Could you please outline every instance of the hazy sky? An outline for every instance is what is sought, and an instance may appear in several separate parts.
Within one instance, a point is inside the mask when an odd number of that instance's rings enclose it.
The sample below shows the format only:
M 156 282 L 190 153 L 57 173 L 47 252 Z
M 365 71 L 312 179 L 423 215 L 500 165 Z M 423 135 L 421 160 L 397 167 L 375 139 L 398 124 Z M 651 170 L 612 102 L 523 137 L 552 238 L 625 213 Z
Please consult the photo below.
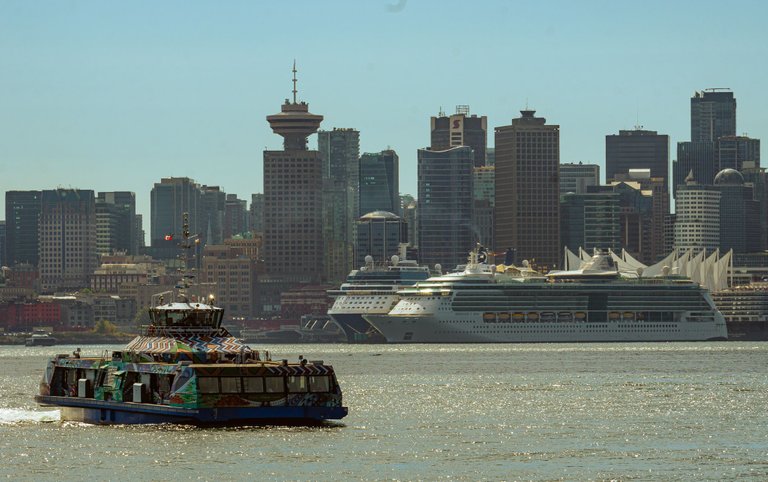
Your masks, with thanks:
M 276 113 L 291 90 L 291 65 L 295 57 L 299 70 L 299 98 L 310 103 L 310 112 L 326 116 L 322 128 L 349 127 L 360 129 L 362 153 L 394 148 L 400 156 L 401 192 L 416 194 L 416 149 L 429 145 L 429 117 L 440 111 L 453 112 L 456 104 L 470 104 L 472 113 L 489 116 L 489 146 L 493 145 L 492 127 L 507 124 L 526 104 L 561 128 L 561 162 L 596 162 L 604 166 L 605 135 L 638 125 L 670 135 L 673 159 L 676 142 L 690 139 L 689 100 L 695 89 L 730 86 L 737 96 L 737 132 L 768 139 L 768 98 L 765 91 L 768 74 L 768 3 L 761 1 L 579 1 L 352 1 L 344 2 L 170 1 L 60 1 L 0 0 L 0 185 L 1 189 L 47 189 L 63 186 L 102 191 L 129 190 L 137 193 L 138 208 L 148 226 L 150 189 L 161 177 L 187 176 L 250 200 L 250 194 L 262 191 L 262 150 L 281 148 L 281 138 L 270 131 L 264 116 Z M 4 218 L 4 195 L 0 201 L 0 218 Z

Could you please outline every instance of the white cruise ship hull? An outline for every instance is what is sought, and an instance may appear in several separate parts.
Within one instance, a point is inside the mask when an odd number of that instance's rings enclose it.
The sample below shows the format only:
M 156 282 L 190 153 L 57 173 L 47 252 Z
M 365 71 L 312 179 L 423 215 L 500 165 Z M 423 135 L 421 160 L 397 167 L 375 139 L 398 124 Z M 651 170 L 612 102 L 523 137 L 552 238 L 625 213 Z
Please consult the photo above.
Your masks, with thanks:
M 487 323 L 483 321 L 483 313 L 465 312 L 458 316 L 443 315 L 439 318 L 433 315 L 411 316 L 367 315 L 366 319 L 384 335 L 388 343 L 521 343 L 566 342 L 630 342 L 727 340 L 727 330 L 725 320 L 719 312 L 715 312 L 713 318 L 690 321 L 685 317 L 680 321 L 654 322 L 610 320 L 603 322 L 574 321 L 570 322 L 529 322 Z

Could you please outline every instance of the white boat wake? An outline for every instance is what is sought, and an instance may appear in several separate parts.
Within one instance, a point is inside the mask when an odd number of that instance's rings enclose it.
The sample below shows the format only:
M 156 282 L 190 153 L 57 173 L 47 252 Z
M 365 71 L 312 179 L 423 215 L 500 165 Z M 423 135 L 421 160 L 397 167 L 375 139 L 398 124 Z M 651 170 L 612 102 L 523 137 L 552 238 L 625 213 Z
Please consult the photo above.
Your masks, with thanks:
M 0 408 L 0 425 L 7 424 L 13 424 L 27 422 L 56 422 L 60 421 L 60 410 L 44 411 L 40 411 L 16 409 Z

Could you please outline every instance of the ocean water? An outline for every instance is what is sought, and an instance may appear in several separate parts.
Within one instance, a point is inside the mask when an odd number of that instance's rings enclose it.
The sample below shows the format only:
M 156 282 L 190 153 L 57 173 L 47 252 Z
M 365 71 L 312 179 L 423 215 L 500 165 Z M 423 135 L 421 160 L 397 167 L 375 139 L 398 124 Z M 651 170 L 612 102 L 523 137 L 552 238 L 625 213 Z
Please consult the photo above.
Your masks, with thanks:
M 469 480 L 720 480 L 728 478 L 768 480 L 768 343 L 724 342 L 714 343 L 471 345 L 269 345 L 273 358 L 296 359 L 299 354 L 334 364 L 351 414 L 340 423 L 319 427 L 200 428 L 169 425 L 143 426 L 95 426 L 60 421 L 58 411 L 36 406 L 32 400 L 48 355 L 70 352 L 76 347 L 0 347 L 0 476 L 16 480 L 243 480 L 446 479 Z M 82 348 L 89 354 L 117 348 L 108 345 Z

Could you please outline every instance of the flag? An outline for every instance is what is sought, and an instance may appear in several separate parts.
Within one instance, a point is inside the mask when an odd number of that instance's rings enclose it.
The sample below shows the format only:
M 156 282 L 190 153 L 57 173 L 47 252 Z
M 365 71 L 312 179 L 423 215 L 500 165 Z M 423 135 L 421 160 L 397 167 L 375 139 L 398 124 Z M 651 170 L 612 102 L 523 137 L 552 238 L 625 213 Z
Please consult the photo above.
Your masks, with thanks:
M 164 239 L 167 241 L 169 241 L 173 239 L 173 235 L 172 234 L 169 234 L 165 235 Z

